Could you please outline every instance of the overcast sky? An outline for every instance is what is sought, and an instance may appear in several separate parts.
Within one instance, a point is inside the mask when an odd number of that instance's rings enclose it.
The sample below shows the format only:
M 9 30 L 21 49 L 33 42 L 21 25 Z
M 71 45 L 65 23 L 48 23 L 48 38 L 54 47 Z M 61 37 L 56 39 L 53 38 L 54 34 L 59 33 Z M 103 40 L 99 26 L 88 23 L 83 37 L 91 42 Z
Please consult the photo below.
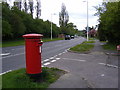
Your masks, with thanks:
M 52 13 L 52 22 L 58 25 L 56 26 L 59 26 L 59 12 L 61 11 L 61 7 L 62 3 L 64 3 L 68 12 L 69 16 L 69 22 L 71 22 L 75 24 L 79 30 L 83 30 L 86 27 L 87 23 L 87 2 L 84 1 L 87 1 L 87 0 L 40 0 L 41 2 L 41 17 L 39 17 L 45 21 L 46 20 L 47 20 L 51 21 L 51 15 Z M 92 6 L 96 6 L 102 3 L 102 0 L 88 0 L 88 9 L 89 13 L 89 25 L 90 27 L 94 26 L 98 24 L 98 20 L 97 22 L 98 17 L 93 15 L 97 12 L 96 11 L 95 8 Z M 6 0 L 11 2 L 15 0 Z M 32 0 L 35 1 L 37 0 Z
M 79 30 L 83 30 L 86 26 L 87 22 L 87 2 L 82 2 L 86 0 L 41 0 L 41 10 L 42 8 L 41 14 L 41 18 L 45 20 L 47 20 L 47 19 L 51 21 L 51 13 L 52 15 L 52 22 L 57 23 L 55 24 L 59 25 L 59 12 L 61 11 L 61 7 L 62 3 L 64 3 L 68 12 L 69 16 L 69 22 L 73 22 L 77 27 Z M 92 6 L 96 6 L 100 4 L 101 4 L 102 0 L 88 0 L 88 4 L 89 18 L 89 26 L 94 26 L 99 23 L 97 21 L 98 17 L 96 16 L 93 15 L 97 12 L 96 11 L 95 8 Z M 55 16 L 54 14 L 55 12 Z

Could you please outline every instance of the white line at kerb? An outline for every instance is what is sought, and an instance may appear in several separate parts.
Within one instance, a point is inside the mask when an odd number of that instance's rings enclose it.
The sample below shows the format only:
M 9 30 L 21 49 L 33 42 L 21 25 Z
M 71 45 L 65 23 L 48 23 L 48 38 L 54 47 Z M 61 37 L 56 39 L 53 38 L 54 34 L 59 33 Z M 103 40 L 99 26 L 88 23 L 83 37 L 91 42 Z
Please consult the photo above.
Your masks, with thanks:
M 1 73 L 0 74 L 1 75 L 5 74 L 12 71 L 13 70 L 8 70 L 8 71 Z

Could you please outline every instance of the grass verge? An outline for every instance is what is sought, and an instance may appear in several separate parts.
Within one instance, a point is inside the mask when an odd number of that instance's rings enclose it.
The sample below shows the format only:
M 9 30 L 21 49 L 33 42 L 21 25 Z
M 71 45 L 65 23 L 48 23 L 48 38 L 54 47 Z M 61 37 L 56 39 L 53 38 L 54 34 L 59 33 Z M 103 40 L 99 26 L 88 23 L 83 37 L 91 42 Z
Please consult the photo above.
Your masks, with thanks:
M 48 88 L 49 85 L 54 82 L 62 75 L 66 73 L 65 71 L 55 68 L 53 68 L 43 67 L 42 69 L 42 73 L 40 75 L 36 80 L 31 78 L 26 74 L 26 70 L 24 68 L 10 72 L 3 75 L 2 76 L 2 82 L 3 88 L 2 86 L 3 90 L 5 88 Z
M 116 50 L 117 45 L 108 43 L 107 43 L 103 45 L 102 44 L 103 49 L 108 50 Z
M 89 40 L 95 40 L 95 38 L 89 38 Z
M 91 43 L 95 43 L 95 41 L 85 41 L 82 43 L 86 44 Z
M 86 41 L 81 44 L 75 46 L 69 49 L 72 51 L 79 52 L 84 52 L 89 51 L 95 46 L 92 44 L 88 44 L 86 43 L 90 43 L 90 41 Z
M 15 46 L 24 45 L 25 40 L 23 39 L 19 40 L 7 41 L 2 42 L 2 47 L 8 47 Z M 61 38 L 53 38 L 52 40 L 49 38 L 43 38 L 43 42 L 53 41 L 62 40 L 64 39 Z

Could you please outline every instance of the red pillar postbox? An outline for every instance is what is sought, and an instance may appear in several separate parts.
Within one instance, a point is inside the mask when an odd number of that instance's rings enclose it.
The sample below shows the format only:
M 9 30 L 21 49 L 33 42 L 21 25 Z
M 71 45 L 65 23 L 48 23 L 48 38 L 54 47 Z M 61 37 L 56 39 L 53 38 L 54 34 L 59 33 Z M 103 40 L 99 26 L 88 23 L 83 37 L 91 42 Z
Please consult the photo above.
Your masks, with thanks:
M 42 42 L 41 38 L 44 36 L 40 34 L 27 34 L 22 36 L 25 38 L 25 44 L 26 58 L 26 73 L 29 74 L 40 74 L 42 72 L 41 65 L 41 48 L 40 47 L 42 46 Z

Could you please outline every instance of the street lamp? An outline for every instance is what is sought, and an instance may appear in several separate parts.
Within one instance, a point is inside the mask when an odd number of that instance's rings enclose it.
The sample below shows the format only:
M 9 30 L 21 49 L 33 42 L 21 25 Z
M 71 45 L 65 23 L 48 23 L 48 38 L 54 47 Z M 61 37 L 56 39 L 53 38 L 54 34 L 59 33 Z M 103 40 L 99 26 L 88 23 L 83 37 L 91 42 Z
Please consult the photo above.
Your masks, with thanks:
M 88 0 L 87 1 L 83 1 L 83 2 L 87 2 L 87 42 L 89 40 L 88 31 L 89 33 L 88 21 L 89 23 L 88 18 Z
M 53 14 L 51 12 L 51 41 L 52 39 L 52 15 L 56 15 L 55 13 Z

